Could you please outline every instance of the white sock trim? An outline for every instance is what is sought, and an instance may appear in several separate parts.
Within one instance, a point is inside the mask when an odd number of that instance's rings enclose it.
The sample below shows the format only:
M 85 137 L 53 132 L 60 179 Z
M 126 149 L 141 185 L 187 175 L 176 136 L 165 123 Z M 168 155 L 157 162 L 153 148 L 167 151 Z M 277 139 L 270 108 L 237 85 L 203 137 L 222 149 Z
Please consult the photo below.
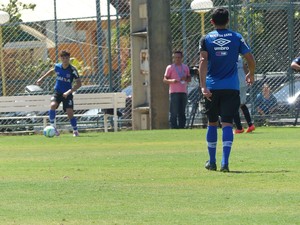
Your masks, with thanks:
M 210 148 L 216 148 L 217 146 L 217 142 L 207 142 L 207 146 Z
M 232 147 L 232 141 L 223 141 L 223 147 Z

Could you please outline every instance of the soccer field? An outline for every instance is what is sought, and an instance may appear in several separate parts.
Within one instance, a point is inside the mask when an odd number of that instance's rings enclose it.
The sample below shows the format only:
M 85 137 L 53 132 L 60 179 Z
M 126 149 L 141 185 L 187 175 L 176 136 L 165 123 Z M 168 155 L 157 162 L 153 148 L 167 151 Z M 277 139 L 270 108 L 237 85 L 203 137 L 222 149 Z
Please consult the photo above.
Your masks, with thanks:
M 205 129 L 179 130 L 133 131 L 113 133 L 81 133 L 81 137 L 73 138 L 71 134 L 65 134 L 55 138 L 46 138 L 41 135 L 23 136 L 0 136 L 0 224 L 115 224 L 151 224 L 155 225 L 176 224 L 228 224 L 232 225 L 249 224 L 300 224 L 299 214 L 300 210 L 300 141 L 299 136 L 300 128 L 290 127 L 284 128 L 264 127 L 258 129 L 253 133 L 235 135 L 235 140 L 230 160 L 230 173 L 208 171 L 204 169 L 207 154 L 205 137 L 206 133 Z M 221 133 L 219 129 L 219 139 L 217 161 L 221 161 Z

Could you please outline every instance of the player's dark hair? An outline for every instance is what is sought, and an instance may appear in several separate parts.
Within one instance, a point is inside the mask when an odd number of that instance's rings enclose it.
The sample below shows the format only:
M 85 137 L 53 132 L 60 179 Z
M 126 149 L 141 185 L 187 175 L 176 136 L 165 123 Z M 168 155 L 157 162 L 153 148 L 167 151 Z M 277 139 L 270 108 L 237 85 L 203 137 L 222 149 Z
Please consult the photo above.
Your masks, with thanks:
M 69 52 L 65 50 L 63 50 L 62 52 L 61 50 L 60 57 L 67 56 L 69 57 L 70 56 L 70 52 Z
M 212 13 L 212 21 L 213 21 L 215 25 L 219 26 L 223 26 L 227 24 L 229 20 L 229 13 L 227 9 L 223 8 L 216 8 Z
M 175 54 L 180 54 L 182 58 L 183 56 L 183 52 L 178 50 L 177 50 L 173 52 L 173 56 Z

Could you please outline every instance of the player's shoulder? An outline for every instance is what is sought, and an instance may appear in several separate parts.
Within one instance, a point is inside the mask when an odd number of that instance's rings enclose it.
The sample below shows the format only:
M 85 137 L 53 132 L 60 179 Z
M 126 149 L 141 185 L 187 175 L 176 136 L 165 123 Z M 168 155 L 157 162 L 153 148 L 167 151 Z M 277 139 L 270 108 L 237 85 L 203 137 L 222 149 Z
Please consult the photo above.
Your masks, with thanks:
M 233 36 L 240 38 L 242 38 L 242 34 L 236 31 L 235 31 L 228 29 L 228 33 L 229 31 L 232 35 Z
M 57 68 L 62 68 L 62 63 L 55 63 L 54 66 L 55 70 Z
M 77 68 L 71 64 L 69 65 L 72 70 L 77 70 Z
M 79 79 L 79 74 L 77 68 L 71 64 L 70 63 L 69 67 L 71 71 L 71 72 L 77 80 L 78 77 Z
M 218 37 L 219 34 L 218 34 L 217 30 L 214 30 L 207 33 L 207 34 L 202 37 L 205 39 L 214 37 Z

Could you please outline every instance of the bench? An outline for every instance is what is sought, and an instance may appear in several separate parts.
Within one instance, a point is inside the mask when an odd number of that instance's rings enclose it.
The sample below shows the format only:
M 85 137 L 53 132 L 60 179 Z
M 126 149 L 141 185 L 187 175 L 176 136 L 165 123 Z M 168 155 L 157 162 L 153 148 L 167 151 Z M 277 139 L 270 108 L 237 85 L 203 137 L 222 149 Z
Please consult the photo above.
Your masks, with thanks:
M 106 133 L 108 130 L 108 125 L 107 121 L 110 116 L 113 116 L 114 120 L 114 131 L 117 131 L 118 128 L 117 123 L 118 118 L 117 113 L 117 109 L 124 108 L 126 103 L 126 93 L 116 92 L 118 93 L 100 93 L 78 94 L 74 93 L 74 110 L 106 109 L 113 109 L 113 115 L 107 114 L 104 114 L 104 129 Z M 50 110 L 50 103 L 51 95 L 25 95 L 23 96 L 4 96 L 0 97 L 0 113 L 31 112 L 44 112 Z M 34 117 L 35 118 L 42 118 L 44 128 L 47 124 L 48 115 L 43 116 L 11 116 L 13 117 L 0 116 L 0 120 L 26 119 Z M 83 114 L 74 114 L 75 117 L 82 115 Z M 58 110 L 62 110 L 62 104 L 61 104 Z M 57 115 L 57 117 L 63 116 L 67 115 Z

